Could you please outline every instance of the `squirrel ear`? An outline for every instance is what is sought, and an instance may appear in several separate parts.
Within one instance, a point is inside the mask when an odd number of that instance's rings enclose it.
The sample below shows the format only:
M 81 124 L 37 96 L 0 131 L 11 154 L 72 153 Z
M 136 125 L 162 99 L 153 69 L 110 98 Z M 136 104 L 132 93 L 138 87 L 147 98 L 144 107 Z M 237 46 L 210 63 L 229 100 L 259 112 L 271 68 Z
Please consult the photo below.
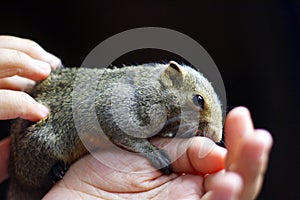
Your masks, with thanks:
M 181 66 L 177 63 L 174 61 L 170 61 L 166 69 L 164 70 L 163 75 L 163 79 L 169 83 L 171 82 L 173 86 L 179 85 L 183 82 L 183 78 L 185 73 L 183 70 L 182 66 Z

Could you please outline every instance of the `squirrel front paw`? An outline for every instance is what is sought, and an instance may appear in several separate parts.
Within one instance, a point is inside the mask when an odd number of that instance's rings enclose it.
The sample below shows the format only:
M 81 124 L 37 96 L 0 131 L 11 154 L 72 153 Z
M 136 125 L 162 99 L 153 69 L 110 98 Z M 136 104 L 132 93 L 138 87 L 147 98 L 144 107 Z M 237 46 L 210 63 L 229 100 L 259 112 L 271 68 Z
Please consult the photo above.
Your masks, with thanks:
M 167 174 L 168 175 L 173 173 L 173 170 L 171 164 L 171 160 L 167 152 L 161 149 L 157 149 L 159 150 L 148 152 L 146 155 L 146 157 L 150 160 L 152 164 L 155 168 L 160 170 L 163 174 Z

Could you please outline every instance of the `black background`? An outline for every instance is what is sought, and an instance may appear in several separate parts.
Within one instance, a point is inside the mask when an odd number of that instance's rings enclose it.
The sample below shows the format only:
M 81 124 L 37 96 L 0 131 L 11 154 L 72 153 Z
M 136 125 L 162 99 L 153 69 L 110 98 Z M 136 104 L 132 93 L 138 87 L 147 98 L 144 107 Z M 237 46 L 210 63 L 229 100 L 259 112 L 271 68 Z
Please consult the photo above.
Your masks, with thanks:
M 298 127 L 299 119 L 300 83 L 299 77 L 300 73 L 300 1 L 233 1 L 229 2 L 221 1 L 177 1 L 173 0 L 155 1 L 129 0 L 131 1 L 90 1 L 83 3 L 77 3 L 73 1 L 35 3 L 31 2 L 15 3 L 0 3 L 0 34 L 6 34 L 29 38 L 37 42 L 47 50 L 60 57 L 66 66 L 79 66 L 85 57 L 94 47 L 107 38 L 122 31 L 134 28 L 151 26 L 169 28 L 183 33 L 193 38 L 207 50 L 217 65 L 222 75 L 226 89 L 229 108 L 240 105 L 246 106 L 251 110 L 253 119 L 256 127 L 265 128 L 271 131 L 274 138 L 274 144 L 264 186 L 259 199 L 300 199 L 299 180 L 299 151 L 297 147 L 300 135 Z M 130 63 L 169 60 L 161 54 L 146 55 L 133 54 L 120 61 Z M 1 137 L 8 131 L 7 121 L 2 121 L 0 125 Z M 0 184 L 0 199 L 4 199 L 5 184 Z

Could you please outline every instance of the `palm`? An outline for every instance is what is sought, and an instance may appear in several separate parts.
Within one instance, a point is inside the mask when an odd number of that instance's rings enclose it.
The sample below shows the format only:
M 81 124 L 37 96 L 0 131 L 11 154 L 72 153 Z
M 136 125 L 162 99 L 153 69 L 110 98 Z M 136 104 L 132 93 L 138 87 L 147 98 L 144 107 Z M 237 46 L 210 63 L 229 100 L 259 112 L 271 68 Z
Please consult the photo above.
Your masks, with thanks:
M 159 172 L 153 170 L 152 166 L 149 165 L 146 160 L 142 159 L 138 156 L 131 155 L 126 157 L 126 161 L 130 160 L 132 164 L 128 166 L 121 162 L 119 166 L 115 166 L 126 170 L 122 171 L 116 170 L 103 164 L 90 155 L 88 155 L 72 166 L 62 181 L 57 184 L 54 189 L 59 190 L 54 193 L 61 195 L 60 197 L 76 198 L 81 195 L 83 199 L 92 199 L 96 197 L 103 199 L 147 199 L 151 198 L 164 199 L 179 199 L 185 197 L 190 199 L 201 191 L 201 187 L 203 180 L 202 176 L 190 175 L 182 176 L 174 174 L 169 176 L 164 176 Z M 123 159 L 125 155 L 120 154 L 111 156 L 111 152 L 100 152 L 110 156 L 114 159 L 119 160 Z M 133 173 L 128 173 L 127 170 L 136 171 Z M 144 168 L 138 166 L 143 163 Z M 49 192 L 49 199 L 53 198 Z M 148 168 L 149 172 L 146 172 Z
M 99 151 L 96 155 L 111 161 L 107 163 L 100 162 L 90 155 L 88 155 L 81 159 L 72 166 L 64 178 L 46 195 L 45 199 L 72 199 L 76 198 L 89 199 L 217 199 L 221 198 L 240 199 L 254 199 L 259 192 L 263 179 L 264 171 L 267 164 L 268 153 L 271 147 L 272 140 L 269 134 L 264 131 L 254 130 L 252 126 L 251 118 L 244 110 L 236 109 L 228 118 L 226 122 L 227 146 L 228 152 L 224 149 L 214 145 L 213 149 L 208 139 L 199 137 L 188 139 L 177 139 L 174 145 L 168 147 L 168 151 L 172 160 L 177 157 L 178 150 L 184 146 L 188 145 L 187 150 L 173 163 L 174 171 L 178 173 L 168 176 L 162 175 L 159 171 L 155 171 L 148 161 L 137 155 L 130 154 L 125 152 L 115 152 L 108 150 Z M 163 146 L 170 138 L 151 141 L 157 146 Z M 206 176 L 201 176 L 209 172 L 211 175 Z M 199 157 L 201 151 L 205 157 Z M 226 168 L 219 173 L 215 173 L 223 168 Z

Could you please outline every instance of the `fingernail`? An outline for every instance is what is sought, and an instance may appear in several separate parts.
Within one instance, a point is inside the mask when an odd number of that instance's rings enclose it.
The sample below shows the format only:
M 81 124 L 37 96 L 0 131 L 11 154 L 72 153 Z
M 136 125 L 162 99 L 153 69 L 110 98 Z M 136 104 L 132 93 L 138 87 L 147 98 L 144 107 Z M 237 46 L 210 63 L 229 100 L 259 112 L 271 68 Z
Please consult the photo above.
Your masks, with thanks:
M 39 110 L 41 114 L 41 115 L 43 118 L 48 116 L 49 112 L 49 109 L 46 107 L 40 104 L 39 105 Z
M 48 52 L 48 56 L 50 64 L 52 69 L 56 69 L 60 67 L 61 67 L 62 63 L 60 59 L 53 55 L 49 53 Z

